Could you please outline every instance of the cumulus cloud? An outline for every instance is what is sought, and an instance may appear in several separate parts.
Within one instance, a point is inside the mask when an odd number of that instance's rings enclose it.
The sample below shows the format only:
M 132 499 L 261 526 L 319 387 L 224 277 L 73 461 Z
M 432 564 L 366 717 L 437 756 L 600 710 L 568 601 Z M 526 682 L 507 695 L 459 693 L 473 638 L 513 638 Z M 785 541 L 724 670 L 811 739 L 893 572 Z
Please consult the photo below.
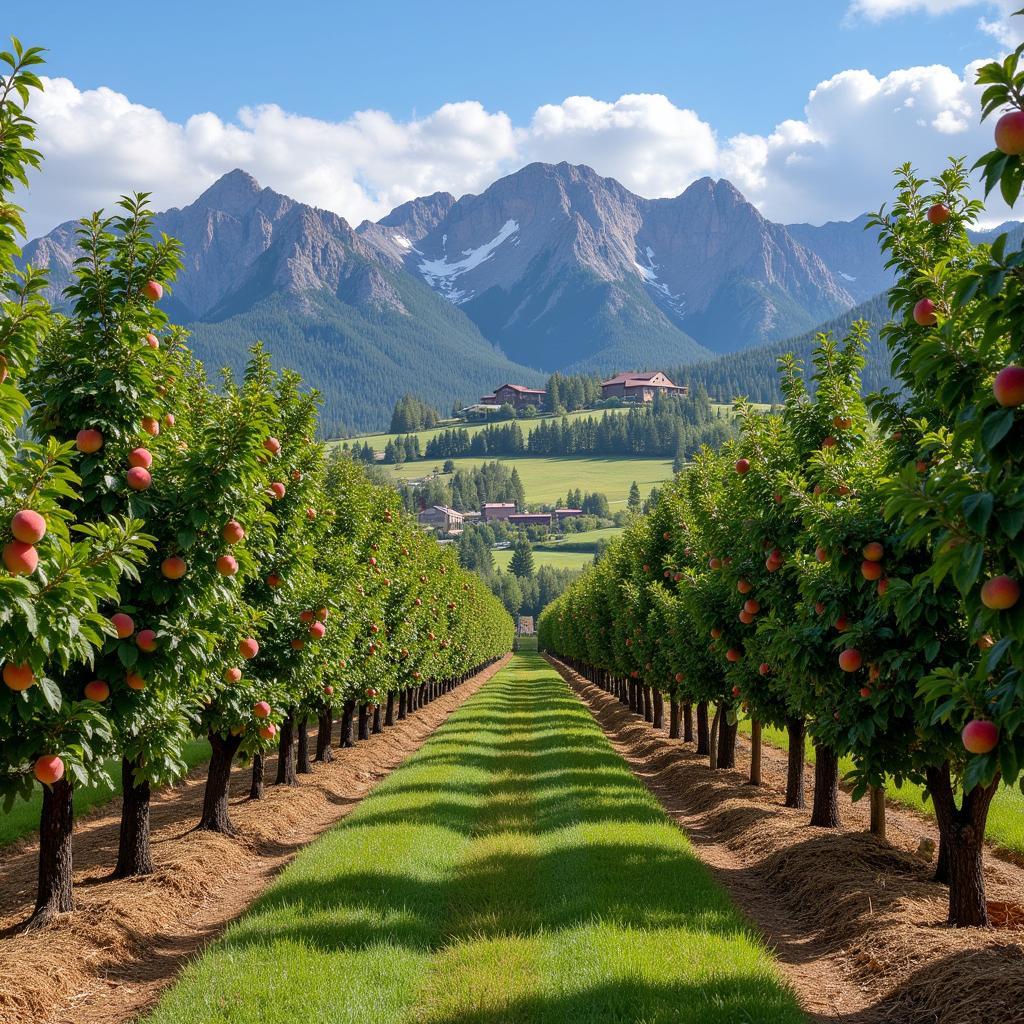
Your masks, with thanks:
M 532 160 L 584 162 L 648 198 L 676 195 L 700 175 L 727 176 L 769 217 L 783 222 L 847 218 L 876 207 L 891 195 L 892 167 L 908 159 L 926 173 L 938 172 L 949 154 L 975 156 L 989 147 L 990 128 L 980 127 L 973 65 L 960 74 L 940 65 L 897 70 L 880 78 L 864 70 L 843 70 L 811 90 L 802 117 L 782 121 L 769 134 L 740 134 L 724 139 L 695 111 L 679 107 L 661 94 L 628 94 L 612 102 L 579 95 L 539 107 L 526 125 L 471 100 L 447 104 L 426 116 L 400 122 L 384 111 L 362 111 L 339 123 L 310 118 L 270 105 L 243 109 L 230 122 L 210 113 L 198 113 L 181 124 L 110 89 L 81 90 L 66 79 L 48 79 L 45 92 L 32 105 L 46 167 L 23 200 L 33 235 L 98 207 L 109 207 L 119 194 L 137 189 L 153 192 L 156 208 L 187 204 L 223 173 L 240 166 L 267 185 L 296 198 L 337 212 L 353 223 L 382 216 L 400 202 L 441 189 L 460 194 L 481 191 L 496 178 Z M 1005 209 L 993 204 L 991 218 L 1003 217 Z M 880 8 L 887 0 L 860 0 Z

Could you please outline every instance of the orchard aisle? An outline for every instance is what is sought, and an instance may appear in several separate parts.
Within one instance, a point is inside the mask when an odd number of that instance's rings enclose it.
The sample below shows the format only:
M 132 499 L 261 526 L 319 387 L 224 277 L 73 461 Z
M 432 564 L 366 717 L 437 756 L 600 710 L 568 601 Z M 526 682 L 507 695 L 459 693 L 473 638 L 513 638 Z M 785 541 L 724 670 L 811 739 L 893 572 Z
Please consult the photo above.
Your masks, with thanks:
M 401 768 L 386 780 L 338 828 L 302 853 L 261 900 L 170 990 L 150 1020 L 159 1024 L 285 1020 L 447 1024 L 590 1024 L 594 1022 L 794 1022 L 803 1018 L 775 966 L 678 830 L 609 745 L 589 713 L 539 655 L 520 654 L 475 695 Z

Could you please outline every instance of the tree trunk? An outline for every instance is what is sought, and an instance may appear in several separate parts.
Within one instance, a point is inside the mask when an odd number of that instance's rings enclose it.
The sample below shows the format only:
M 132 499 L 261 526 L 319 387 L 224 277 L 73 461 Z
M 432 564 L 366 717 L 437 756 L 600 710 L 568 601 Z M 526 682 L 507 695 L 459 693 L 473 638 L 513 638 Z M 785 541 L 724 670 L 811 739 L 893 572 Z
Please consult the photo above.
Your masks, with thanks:
M 738 723 L 729 723 L 727 715 L 723 710 L 719 731 L 718 768 L 735 768 L 735 749 Z
M 369 711 L 367 703 L 360 703 L 358 711 L 358 723 L 357 736 L 360 741 L 368 740 L 369 736 Z
M 382 711 L 379 704 L 374 705 L 372 724 L 372 732 L 376 734 L 383 732 Z
M 795 808 L 803 808 L 805 804 L 804 768 L 805 764 L 804 729 L 804 719 L 795 717 L 787 718 L 786 725 L 788 737 L 788 756 L 787 779 L 785 806 Z
M 113 877 L 118 878 L 150 874 L 154 871 L 150 841 L 150 785 L 148 781 L 137 782 L 135 776 L 135 764 L 127 758 L 122 758 L 122 809 L 120 827 L 118 855 Z
M 65 777 L 49 786 L 44 786 L 39 835 L 39 862 L 37 900 L 29 925 L 33 927 L 46 924 L 57 914 L 75 910 L 72 883 L 73 787 Z
M 332 737 L 333 723 L 333 712 L 329 705 L 321 713 L 319 717 L 319 724 L 315 754 L 315 761 L 327 763 L 333 761 Z
M 354 747 L 353 721 L 355 709 L 355 703 L 354 699 L 347 699 L 343 705 L 341 722 L 340 745 L 343 748 Z
M 932 798 L 941 835 L 945 832 L 949 877 L 949 904 L 948 923 L 956 927 L 989 926 L 983 870 L 984 833 L 990 804 L 999 784 L 998 776 L 987 786 L 976 786 L 962 797 L 961 804 L 957 808 L 948 762 L 937 768 L 927 768 L 928 787 Z
M 642 689 L 643 717 L 646 722 L 653 722 L 653 701 L 651 687 L 644 685 Z
M 751 737 L 750 741 L 751 751 L 749 783 L 759 787 L 762 783 L 762 729 L 761 722 L 755 719 L 751 721 Z
M 696 754 L 705 756 L 709 754 L 710 746 L 709 737 L 708 706 L 706 701 L 701 701 L 697 703 L 696 711 L 697 729 L 697 737 Z
M 663 728 L 663 722 L 664 702 L 662 693 L 659 689 L 655 688 L 652 693 L 653 707 L 653 728 L 660 730 Z
M 885 786 L 870 786 L 870 833 L 883 839 L 886 837 L 886 815 Z
M 296 771 L 300 774 L 307 774 L 311 772 L 309 753 L 308 732 L 308 716 L 304 715 L 298 720 L 297 731 L 298 746 Z
M 680 713 L 681 709 L 679 701 L 674 698 L 670 699 L 670 716 L 669 739 L 678 739 L 680 736 Z
M 404 687 L 399 693 L 398 720 L 405 720 L 407 713 L 407 691 Z
M 384 721 L 384 726 L 393 726 L 395 721 L 395 691 L 388 691 L 386 710 Z
M 826 744 L 815 744 L 815 786 L 810 825 L 827 828 L 839 828 L 841 824 L 838 804 L 839 782 L 839 760 L 837 752 Z
M 295 723 L 293 715 L 288 713 L 282 723 L 280 733 L 278 763 L 275 783 L 279 785 L 294 786 L 298 784 L 295 768 Z
M 265 760 L 264 755 L 260 752 L 256 752 L 253 757 L 251 783 L 249 795 L 249 799 L 254 800 L 260 800 L 264 798 L 265 776 Z
M 709 766 L 713 770 L 718 768 L 718 764 L 719 730 L 722 718 L 722 708 L 721 704 L 716 704 L 713 718 L 710 729 L 708 746 Z
M 691 742 L 694 740 L 694 729 L 692 707 L 691 702 L 684 702 L 682 708 L 683 730 L 683 742 Z
M 198 828 L 233 836 L 236 832 L 229 815 L 229 787 L 232 762 L 241 742 L 241 736 L 228 735 L 226 738 L 211 730 L 208 734 L 211 750 L 211 756 L 208 768 L 203 807 Z

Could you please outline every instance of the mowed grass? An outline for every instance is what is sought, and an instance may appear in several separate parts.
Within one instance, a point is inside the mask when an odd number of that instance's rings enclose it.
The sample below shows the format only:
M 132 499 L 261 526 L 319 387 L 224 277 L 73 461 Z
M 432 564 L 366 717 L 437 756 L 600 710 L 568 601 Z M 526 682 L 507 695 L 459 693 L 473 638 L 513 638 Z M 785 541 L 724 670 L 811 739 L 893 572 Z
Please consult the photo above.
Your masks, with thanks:
M 694 854 L 689 842 L 611 748 L 587 711 L 537 654 L 521 654 L 460 709 L 418 753 L 380 785 L 342 824 L 302 852 L 266 894 L 169 989 L 149 1020 L 152 1024 L 267 1024 L 291 1020 L 369 1024 L 698 1024 L 787 1024 L 804 1019 L 769 955 Z
M 635 458 L 620 456 L 586 457 L 496 457 L 466 457 L 452 460 L 458 469 L 466 469 L 497 461 L 516 468 L 524 485 L 527 501 L 548 504 L 565 498 L 569 489 L 604 493 L 612 507 L 625 505 L 632 482 L 636 480 L 642 496 L 646 497 L 652 487 L 660 486 L 673 477 L 673 459 Z M 381 466 L 398 481 L 426 478 L 435 468 L 440 469 L 444 461 L 417 460 L 408 464 Z
M 535 567 L 546 565 L 561 569 L 582 569 L 593 562 L 594 552 L 561 551 L 548 549 L 534 548 L 533 557 Z M 493 551 L 494 562 L 496 567 L 507 571 L 513 554 L 512 549 L 503 549 Z
M 37 785 L 29 799 L 18 799 L 7 814 L 0 810 L 0 847 L 38 829 L 42 803 L 42 789 Z M 98 784 L 88 788 L 76 788 L 73 797 L 76 817 L 91 808 L 107 802 L 122 794 L 120 760 L 111 760 L 106 766 L 114 785 Z M 209 742 L 205 739 L 191 741 L 186 747 L 184 757 L 189 770 L 209 760 L 211 752 Z
M 986 837 L 989 841 L 1014 853 L 1024 855 L 1024 797 L 1018 787 L 1000 786 L 992 801 L 986 827 Z M 911 809 L 935 817 L 931 800 L 925 800 L 923 788 L 908 783 L 898 787 L 891 783 L 886 788 L 886 796 Z M 785 731 L 764 725 L 762 733 L 764 742 L 784 751 L 789 749 L 788 735 Z M 844 775 L 853 769 L 853 762 L 850 757 L 840 758 L 840 776 Z M 809 737 L 805 744 L 808 763 L 814 764 L 814 747 Z M 749 736 L 750 720 L 741 720 L 740 730 Z

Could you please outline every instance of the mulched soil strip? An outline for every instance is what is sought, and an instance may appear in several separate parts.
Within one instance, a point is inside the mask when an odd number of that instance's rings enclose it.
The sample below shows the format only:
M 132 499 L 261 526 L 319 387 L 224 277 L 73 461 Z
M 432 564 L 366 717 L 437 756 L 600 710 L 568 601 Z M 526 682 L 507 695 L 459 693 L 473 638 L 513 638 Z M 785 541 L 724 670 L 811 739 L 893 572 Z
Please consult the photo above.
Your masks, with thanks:
M 38 932 L 20 933 L 18 927 L 32 911 L 38 846 L 33 838 L 5 847 L 0 868 L 0 1020 L 5 1024 L 121 1024 L 147 1009 L 183 966 L 250 904 L 301 848 L 347 815 L 372 788 L 425 742 L 438 726 L 507 662 L 507 658 L 356 747 L 336 751 L 333 763 L 319 764 L 294 789 L 268 785 L 264 801 L 247 801 L 251 769 L 236 767 L 231 782 L 231 817 L 241 834 L 237 839 L 193 830 L 202 806 L 205 766 L 153 797 L 152 830 L 156 873 L 142 878 L 112 881 L 108 878 L 116 858 L 120 801 L 115 801 L 82 820 L 76 830 L 74 847 L 77 912 Z M 266 779 L 274 779 L 276 757 L 266 765 Z
M 914 855 L 924 835 L 938 841 L 932 823 L 892 805 L 887 809 L 888 843 L 868 834 L 869 801 L 854 802 L 841 792 L 842 830 L 819 829 L 808 824 L 814 772 L 808 777 L 808 810 L 784 808 L 786 754 L 766 745 L 763 750 L 763 787 L 747 784 L 748 744 L 737 747 L 737 769 L 712 771 L 692 747 L 651 728 L 614 698 L 559 663 L 552 662 L 596 718 L 617 751 L 692 840 L 697 851 L 773 950 L 811 1020 L 859 1024 L 1022 1024 L 1024 1012 L 1024 869 L 990 856 L 985 861 L 991 916 L 1003 924 L 993 929 L 952 929 L 946 926 L 946 890 L 930 880 L 932 868 Z

